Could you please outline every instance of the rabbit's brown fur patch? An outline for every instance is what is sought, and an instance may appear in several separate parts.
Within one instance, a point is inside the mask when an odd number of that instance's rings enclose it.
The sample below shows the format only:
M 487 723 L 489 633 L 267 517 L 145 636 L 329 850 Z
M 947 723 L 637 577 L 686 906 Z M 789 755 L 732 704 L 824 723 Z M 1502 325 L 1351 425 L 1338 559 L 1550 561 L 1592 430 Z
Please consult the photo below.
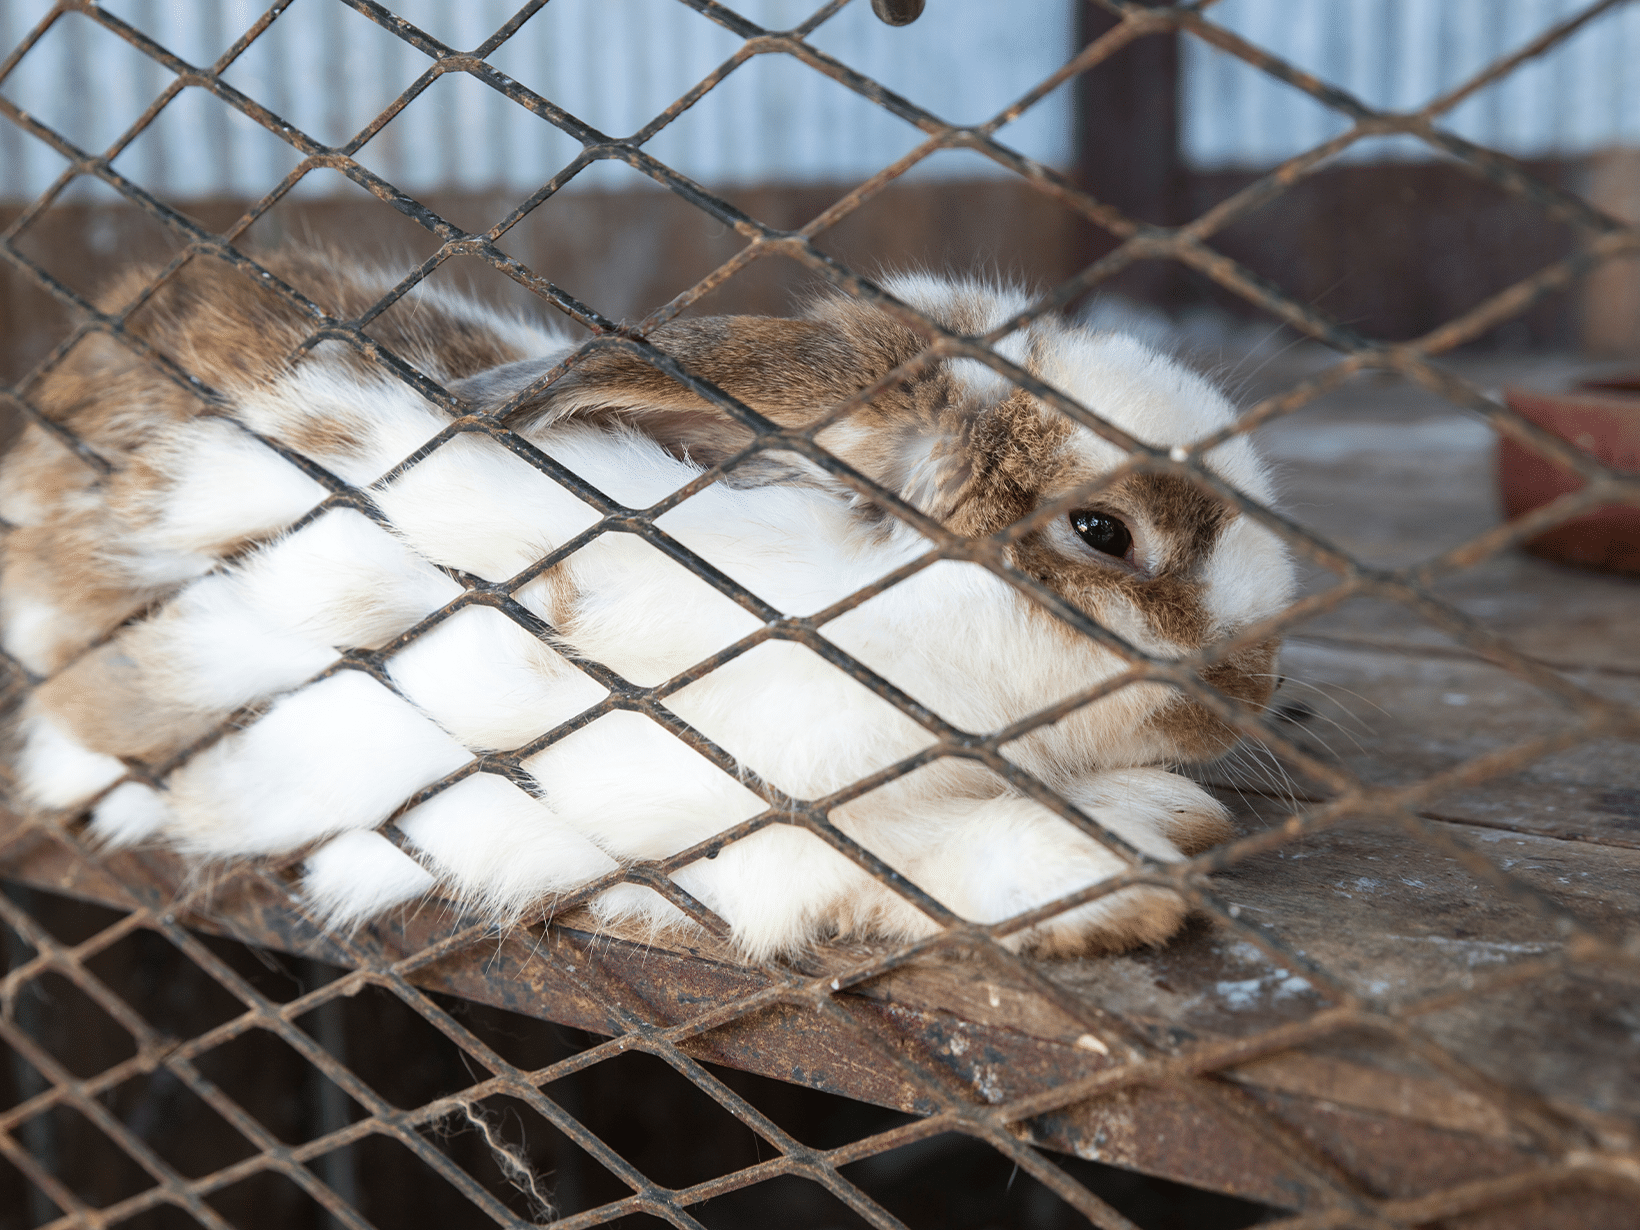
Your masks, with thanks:
M 45 675 L 63 668 L 85 645 L 106 634 L 159 595 L 156 591 L 135 590 L 128 575 L 104 551 L 110 536 L 105 517 L 94 511 L 65 517 L 49 525 L 16 529 L 7 534 L 0 560 L 6 574 L 8 605 L 34 603 L 51 611 L 53 645 L 31 664 Z
M 42 684 L 32 700 L 33 707 L 48 713 L 86 747 L 155 767 L 210 730 L 218 715 L 194 710 L 173 710 L 162 704 L 159 697 L 145 687 L 140 673 L 117 639 L 82 656 L 73 665 Z

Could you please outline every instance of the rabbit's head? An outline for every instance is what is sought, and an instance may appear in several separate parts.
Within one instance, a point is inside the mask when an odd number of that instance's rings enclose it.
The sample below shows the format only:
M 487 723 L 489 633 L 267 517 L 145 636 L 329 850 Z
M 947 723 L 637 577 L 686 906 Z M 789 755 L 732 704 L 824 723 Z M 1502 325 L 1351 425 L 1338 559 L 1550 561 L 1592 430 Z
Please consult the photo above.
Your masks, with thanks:
M 870 394 L 815 436 L 828 452 L 958 535 L 977 541 L 1002 535 L 1005 563 L 1146 656 L 1175 660 L 1214 645 L 1284 607 L 1293 587 L 1293 567 L 1278 536 L 1189 478 L 1128 465 L 1128 452 L 973 358 L 934 358 L 900 377 L 883 379 L 927 349 L 928 340 L 885 308 L 830 294 L 797 318 L 723 317 L 676 321 L 653 332 L 651 341 L 688 371 L 784 428 L 800 428 L 865 389 Z M 1122 673 L 1130 664 L 1118 646 L 1100 643 L 978 564 L 941 563 L 895 588 L 906 591 L 896 629 L 948 669 L 918 672 L 909 692 L 970 729 L 994 729 Z M 1231 423 L 1235 411 L 1208 381 L 1133 339 L 1043 316 L 1004 336 L 993 348 L 1041 384 L 1074 400 L 1138 442 L 1164 448 L 1191 443 Z M 629 348 L 594 351 L 540 392 L 527 387 L 548 368 L 545 360 L 496 369 L 456 386 L 468 398 L 503 407 L 514 426 L 542 429 L 569 419 L 625 424 L 705 467 L 723 463 L 754 441 L 754 431 Z M 1036 769 L 1200 761 L 1227 751 L 1237 736 L 1217 715 L 1164 683 L 1142 682 L 1123 687 L 1008 748 Z M 827 490 L 851 509 L 850 523 L 863 534 L 923 538 L 816 458 L 769 448 L 738 460 L 723 480 L 738 487 L 791 484 Z M 979 338 L 1029 306 L 1022 292 L 914 275 L 885 283 L 892 296 L 956 334 Z M 1260 707 L 1273 691 L 1274 638 L 1215 656 L 1200 676 L 1229 697 Z M 1236 436 L 1205 454 L 1204 465 L 1227 486 L 1267 506 L 1274 499 L 1269 474 L 1247 438 Z M 1009 530 L 1041 510 L 1029 528 Z

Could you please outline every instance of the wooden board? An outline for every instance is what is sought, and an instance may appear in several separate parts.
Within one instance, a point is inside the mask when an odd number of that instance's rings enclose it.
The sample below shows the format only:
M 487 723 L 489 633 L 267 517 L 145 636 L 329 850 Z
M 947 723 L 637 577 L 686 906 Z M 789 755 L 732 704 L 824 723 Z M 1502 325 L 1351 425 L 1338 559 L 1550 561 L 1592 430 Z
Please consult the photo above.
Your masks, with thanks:
M 1516 903 L 1491 898 L 1449 861 L 1395 833 L 1347 829 L 1258 857 L 1219 877 L 1224 898 L 1359 991 L 1396 1004 L 1463 986 L 1466 977 L 1560 950 L 1554 927 Z M 1226 1076 L 1374 1193 L 1407 1199 L 1453 1183 L 1511 1174 L 1544 1161 L 1486 1088 L 1474 1089 L 1383 1038 L 1352 1029 L 1223 1069 Z M 570 916 L 542 940 L 526 933 L 484 943 L 412 973 L 422 986 L 603 1033 L 622 1030 L 611 1004 L 662 1027 L 761 989 L 765 979 L 704 938 L 623 936 Z M 976 960 L 925 960 L 853 989 L 840 998 L 873 1031 L 949 1077 L 949 1089 L 992 1104 L 1032 1096 L 1114 1068 L 1114 1061 L 1087 1045 L 1087 1026 L 1010 973 Z M 1640 1073 L 1626 1007 L 1640 1001 L 1640 988 L 1594 969 L 1585 977 L 1553 975 L 1422 1020 L 1422 1029 L 1508 1093 L 1541 1094 L 1568 1117 L 1619 1127 L 1640 1115 Z M 1238 938 L 1201 923 L 1164 949 L 1101 959 L 1046 963 L 1044 971 L 1081 1001 L 1137 1030 L 1158 1055 L 1185 1056 L 1306 1020 L 1324 1004 L 1313 988 Z M 1025 1130 L 1041 1144 L 1283 1206 L 1310 1207 L 1323 1193 L 1305 1161 L 1226 1121 L 1221 1080 L 1202 1078 L 1184 1085 L 1138 1085 L 1027 1120 Z M 705 1059 L 916 1112 L 937 1109 L 856 1038 L 798 1008 L 766 1010 L 702 1034 L 684 1048 Z M 1511 834 L 1513 869 L 1552 893 L 1575 884 L 1581 915 L 1602 929 L 1640 923 L 1640 853 Z M 8 852 L 9 874 L 36 885 L 115 904 L 170 900 L 185 872 L 168 854 L 125 854 L 108 861 L 114 879 L 101 879 L 56 841 L 28 839 Z M 219 884 L 209 914 L 184 921 L 252 943 L 345 963 L 290 899 L 253 876 Z M 405 924 L 372 927 L 359 939 L 368 962 L 391 962 L 457 930 L 455 921 L 428 909 Z M 869 949 L 837 947 L 821 955 L 836 970 L 871 957 Z M 1249 829 L 1279 814 L 1242 814 Z M 133 897 L 115 882 L 144 888 Z

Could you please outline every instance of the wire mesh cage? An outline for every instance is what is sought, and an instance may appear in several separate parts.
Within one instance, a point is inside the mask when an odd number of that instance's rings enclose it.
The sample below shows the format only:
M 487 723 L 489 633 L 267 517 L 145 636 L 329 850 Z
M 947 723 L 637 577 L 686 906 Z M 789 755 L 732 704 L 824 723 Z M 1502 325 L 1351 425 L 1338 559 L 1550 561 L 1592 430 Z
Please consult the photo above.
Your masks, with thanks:
M 825 4 L 790 29 L 766 29 L 713 0 L 680 0 L 691 17 L 733 37 L 734 53 L 627 138 L 611 137 L 494 66 L 547 1 L 530 2 L 467 51 L 371 0 L 336 0 L 416 57 L 409 85 L 346 138 L 322 142 L 236 84 L 232 69 L 293 7 L 276 2 L 209 62 L 190 63 L 93 0 L 59 0 L 0 64 L 2 85 L 65 23 L 89 23 L 169 74 L 161 93 L 103 146 L 80 145 L 0 92 L 8 126 L 66 164 L 5 229 L 9 268 L 71 312 L 75 325 L 3 393 L 10 410 L 105 474 L 111 462 L 35 404 L 38 388 L 92 336 L 129 349 L 219 416 L 232 405 L 129 322 L 193 261 L 215 260 L 271 291 L 309 323 L 303 350 L 338 343 L 449 414 L 447 427 L 388 474 L 387 484 L 465 434 L 496 440 L 592 507 L 594 524 L 504 583 L 459 576 L 460 595 L 379 650 L 350 650 L 324 676 L 361 671 L 390 686 L 389 659 L 460 610 L 485 606 L 543 638 L 553 631 L 515 599 L 515 590 L 604 534 L 633 534 L 754 616 L 758 630 L 659 685 L 641 686 L 587 663 L 608 695 L 540 744 L 614 711 L 642 714 L 761 797 L 764 810 L 685 850 L 611 871 L 507 930 L 428 908 L 341 935 L 317 926 L 295 888 L 294 859 L 239 864 L 203 880 L 165 849 L 105 850 L 86 836 L 86 811 L 11 810 L 1 846 L 9 970 L 0 986 L 10 1085 L 0 1117 L 0 1224 L 21 1226 L 494 1225 L 927 1225 L 1634 1226 L 1640 1198 L 1637 1122 L 1640 934 L 1634 891 L 1635 661 L 1599 657 L 1633 631 L 1632 587 L 1553 577 L 1510 606 L 1513 548 L 1598 507 L 1640 504 L 1640 480 L 1530 421 L 1441 357 L 1640 248 L 1640 228 L 1442 124 L 1464 102 L 1627 6 L 1607 0 L 1568 13 L 1419 107 L 1376 108 L 1217 23 L 1211 5 L 1105 0 L 1075 56 L 982 124 L 951 125 L 817 47 L 845 0 Z M 1082 497 L 1134 473 L 1175 477 L 1282 536 L 1315 579 L 1282 613 L 1178 661 L 1140 652 L 1016 565 L 1010 548 L 1064 508 L 1045 507 L 984 538 L 959 535 L 826 450 L 816 438 L 904 377 L 957 358 L 980 364 L 1127 454 Z M 1569 252 L 1407 341 L 1370 338 L 1215 248 L 1215 239 L 1362 142 L 1392 136 L 1414 141 L 1576 236 Z M 651 507 L 626 508 L 397 356 L 371 327 L 452 260 L 480 263 L 586 334 L 543 387 L 598 355 L 630 355 L 734 417 L 753 441 Z M 1201 461 L 1216 445 L 1293 422 L 1372 372 L 1422 391 L 1577 478 L 1576 490 L 1499 525 L 1414 528 L 1412 553 L 1387 565 L 1233 489 Z M 1061 89 L 1162 38 L 1217 49 L 1338 116 L 1344 126 L 1175 226 L 1127 213 L 1003 140 L 1004 127 Z M 1262 398 L 1225 430 L 1168 450 L 1144 445 L 998 351 L 1006 336 L 1148 261 L 1178 266 L 1331 350 L 1334 358 Z M 1108 249 L 997 330 L 968 337 L 918 313 L 824 249 L 822 237 L 934 154 L 969 151 L 1109 236 Z M 1191 697 L 1296 776 L 1291 787 L 1242 793 L 1242 834 L 1177 865 L 1149 860 L 1007 755 L 1010 743 L 1122 688 L 1156 682 Z M 961 730 L 835 645 L 826 625 L 939 561 L 980 566 L 1071 629 L 1120 653 L 1126 669 L 1001 731 Z M 834 809 L 946 757 L 971 761 L 1122 856 L 1128 870 L 1051 904 L 987 925 L 964 920 L 834 825 Z M 775 228 L 652 155 L 651 142 L 759 57 L 786 57 L 906 123 L 919 143 L 796 228 Z M 780 426 L 689 370 L 650 336 L 768 260 L 783 260 L 916 331 L 923 352 L 799 428 Z M 790 617 L 678 541 L 657 522 L 692 495 L 770 450 L 799 455 L 924 535 L 927 554 L 817 614 Z M 790 799 L 666 707 L 670 695 L 771 640 L 803 646 L 929 733 L 927 750 L 821 799 Z M 621 163 L 740 238 L 739 251 L 638 320 L 615 321 L 507 251 L 507 234 L 602 162 Z M 674 874 L 771 825 L 804 829 L 940 924 L 932 937 L 889 946 L 834 942 L 798 959 L 749 963 Z M 369 168 L 369 146 L 421 94 L 454 75 L 566 137 L 579 152 L 487 229 L 464 229 Z M 318 171 L 338 173 L 424 230 L 435 248 L 362 315 L 341 319 L 266 268 L 246 236 Z M 1249 706 L 1207 683 L 1213 665 L 1274 635 L 1308 631 L 1309 641 L 1413 664 L 1384 687 L 1422 689 L 1435 717 L 1344 759 L 1317 745 L 1303 705 Z M 287 148 L 295 161 L 274 188 L 215 230 L 124 174 L 119 156 L 191 90 L 207 94 Z M 80 179 L 114 193 L 171 237 L 173 253 L 153 283 L 108 311 L 30 246 Z M 1174 891 L 1202 917 L 1174 946 L 1122 957 L 1040 961 L 1005 942 L 1035 924 L 1136 885 Z M 625 935 L 591 921 L 586 905 L 617 884 L 647 887 L 693 921 L 693 930 Z M 373 494 L 282 448 L 326 493 L 319 507 L 378 514 Z M 481 756 L 430 789 L 482 772 L 520 779 L 530 747 Z M 128 765 L 132 780 L 161 784 L 177 763 Z M 12 704 L 42 682 L 10 662 Z M 1189 1188 L 1124 1181 L 1122 1171 L 1168 1177 Z M 1473 718 L 1485 698 L 1511 720 Z M 919 1188 L 919 1165 L 951 1163 Z M 380 831 L 415 855 L 394 821 Z

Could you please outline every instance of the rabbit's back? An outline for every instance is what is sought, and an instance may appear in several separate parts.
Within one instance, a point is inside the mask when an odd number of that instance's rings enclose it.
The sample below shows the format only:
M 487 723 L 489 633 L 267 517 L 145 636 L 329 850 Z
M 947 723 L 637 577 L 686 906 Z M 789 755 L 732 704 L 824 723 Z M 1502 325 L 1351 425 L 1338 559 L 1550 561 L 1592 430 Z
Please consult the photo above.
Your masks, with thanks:
M 562 338 L 451 295 L 416 293 L 369 323 L 365 339 L 323 341 L 303 360 L 298 349 L 330 322 L 360 319 L 393 287 L 390 277 L 333 253 L 291 247 L 269 254 L 262 262 L 268 272 L 310 301 L 311 311 L 267 284 L 199 255 L 149 293 L 157 268 L 138 268 L 117 279 L 96 298 L 99 311 L 122 318 L 127 342 L 91 329 L 25 393 L 46 423 L 30 422 L 0 467 L 0 517 L 11 529 L 4 547 L 0 624 L 6 648 L 34 674 L 50 674 L 91 643 L 217 561 L 284 527 L 325 496 L 326 490 L 218 414 L 247 397 L 260 398 L 264 411 L 255 424 L 269 440 L 305 456 L 323 456 L 339 442 L 337 427 L 297 406 L 277 408 L 278 388 L 297 372 L 327 380 L 335 390 L 376 388 L 385 377 L 367 353 L 372 338 L 432 379 L 446 383 L 562 345 Z

